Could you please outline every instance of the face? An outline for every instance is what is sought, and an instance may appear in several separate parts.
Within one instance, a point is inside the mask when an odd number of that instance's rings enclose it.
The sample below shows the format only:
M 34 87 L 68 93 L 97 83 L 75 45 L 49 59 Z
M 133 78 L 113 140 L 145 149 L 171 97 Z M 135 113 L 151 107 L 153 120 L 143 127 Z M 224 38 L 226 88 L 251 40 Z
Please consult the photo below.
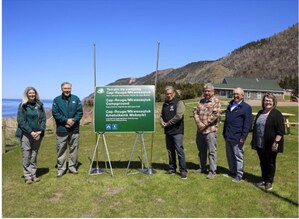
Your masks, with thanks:
M 29 100 L 30 101 L 34 101 L 36 97 L 36 94 L 34 90 L 32 89 L 31 89 L 27 92 L 27 96 Z
M 70 96 L 71 92 L 71 85 L 69 84 L 64 84 L 62 87 L 62 92 L 64 96 Z
M 170 101 L 174 99 L 175 95 L 175 94 L 174 90 L 170 89 L 169 89 L 167 90 L 166 91 L 166 101 Z
M 214 90 L 210 89 L 211 88 L 207 88 L 205 89 L 204 90 L 204 97 L 208 99 L 210 99 L 214 94 Z
M 273 100 L 270 98 L 265 97 L 263 103 L 265 109 L 272 109 L 274 105 Z
M 233 93 L 233 97 L 235 102 L 240 102 L 242 99 L 243 101 L 244 95 L 241 89 L 235 89 Z

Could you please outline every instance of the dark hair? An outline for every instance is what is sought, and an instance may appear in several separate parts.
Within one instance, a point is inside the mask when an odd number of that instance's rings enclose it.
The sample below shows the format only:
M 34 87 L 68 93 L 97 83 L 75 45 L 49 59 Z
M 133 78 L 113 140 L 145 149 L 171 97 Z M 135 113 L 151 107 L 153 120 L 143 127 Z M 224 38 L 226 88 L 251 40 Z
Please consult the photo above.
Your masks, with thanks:
M 265 107 L 264 106 L 264 102 L 265 98 L 267 98 L 272 99 L 273 103 L 273 108 L 276 108 L 277 104 L 277 100 L 276 96 L 271 93 L 267 93 L 263 96 L 262 102 L 262 106 L 263 110 Z

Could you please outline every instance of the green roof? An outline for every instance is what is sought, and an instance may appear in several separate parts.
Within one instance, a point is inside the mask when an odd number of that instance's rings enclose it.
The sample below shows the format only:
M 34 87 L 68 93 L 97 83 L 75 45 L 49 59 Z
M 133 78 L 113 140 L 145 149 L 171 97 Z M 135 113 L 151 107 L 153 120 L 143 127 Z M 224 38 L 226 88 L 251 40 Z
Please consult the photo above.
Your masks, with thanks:
M 250 90 L 256 91 L 277 92 L 283 92 L 283 90 L 278 84 L 276 80 L 269 80 L 254 78 L 245 78 L 229 77 L 225 77 L 222 83 L 220 84 L 213 84 L 215 89 L 220 89 L 231 90 L 237 87 L 241 87 L 242 89 L 247 91 Z

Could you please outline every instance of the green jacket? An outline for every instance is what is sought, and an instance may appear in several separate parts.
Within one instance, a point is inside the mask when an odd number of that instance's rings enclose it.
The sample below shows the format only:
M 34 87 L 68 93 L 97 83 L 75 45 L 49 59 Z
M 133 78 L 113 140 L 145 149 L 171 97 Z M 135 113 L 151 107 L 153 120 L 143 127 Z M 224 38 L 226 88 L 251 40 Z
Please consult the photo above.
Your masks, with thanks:
M 64 133 L 68 132 L 79 133 L 79 131 L 80 121 L 83 115 L 83 111 L 81 102 L 79 98 L 75 95 L 72 94 L 66 98 L 63 94 L 56 97 L 53 102 L 52 109 L 52 114 L 56 122 L 56 133 Z M 76 122 L 75 123 L 71 128 L 67 128 L 65 127 L 66 123 L 69 118 L 74 118 L 72 119 Z
M 41 136 L 44 136 L 44 132 L 46 128 L 46 114 L 43 106 L 43 102 L 38 101 L 33 103 L 28 102 L 28 103 L 23 105 L 23 107 L 20 103 L 18 110 L 17 117 L 18 126 L 16 134 L 17 137 L 21 137 L 24 133 L 30 134 L 33 131 L 42 131 Z

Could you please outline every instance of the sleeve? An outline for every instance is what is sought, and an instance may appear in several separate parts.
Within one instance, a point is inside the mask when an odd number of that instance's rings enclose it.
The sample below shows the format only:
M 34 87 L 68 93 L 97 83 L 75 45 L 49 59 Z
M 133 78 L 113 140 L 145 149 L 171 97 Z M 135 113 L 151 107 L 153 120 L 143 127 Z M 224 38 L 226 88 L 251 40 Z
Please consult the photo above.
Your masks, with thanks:
M 245 109 L 244 121 L 242 134 L 241 138 L 245 141 L 251 129 L 252 125 L 252 110 L 251 106 L 248 105 L 246 111 Z
M 212 113 L 209 122 L 208 120 L 208 125 L 210 126 L 215 125 L 217 124 L 221 116 L 221 104 L 219 100 L 216 100 L 214 104 L 212 109 Z
M 185 105 L 184 105 L 183 101 L 179 101 L 177 105 L 176 115 L 173 118 L 167 122 L 167 126 L 169 126 L 173 125 L 177 123 L 181 120 L 182 120 L 184 113 L 185 109 Z
M 278 135 L 283 136 L 285 133 L 285 127 L 284 118 L 280 111 L 277 111 L 277 117 L 276 115 L 277 120 L 276 118 L 277 124 L 276 123 L 277 128 L 276 131 L 276 135 Z
M 58 101 L 55 98 L 52 105 L 52 114 L 55 120 L 59 121 L 59 123 L 66 123 L 68 118 L 61 113 L 61 110 L 60 110 Z
M 32 128 L 28 125 L 28 123 L 25 118 L 24 111 L 21 104 L 20 103 L 18 110 L 17 117 L 18 127 L 23 131 L 21 132 L 30 134 L 32 132 Z

